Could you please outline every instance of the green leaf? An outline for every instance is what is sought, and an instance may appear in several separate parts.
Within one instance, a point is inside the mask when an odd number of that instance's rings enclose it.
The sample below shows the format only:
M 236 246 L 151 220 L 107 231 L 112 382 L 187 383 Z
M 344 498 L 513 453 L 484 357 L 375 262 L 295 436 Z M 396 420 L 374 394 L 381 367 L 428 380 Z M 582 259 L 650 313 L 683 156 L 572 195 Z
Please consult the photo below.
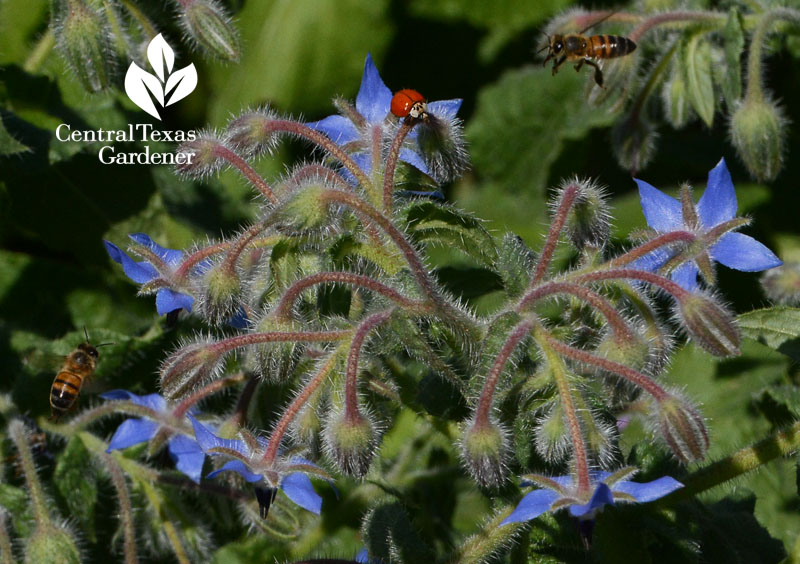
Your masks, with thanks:
M 681 45 L 680 54 L 689 101 L 696 112 L 708 127 L 712 127 L 715 109 L 715 99 L 712 78 L 711 49 L 710 45 L 705 39 L 702 33 L 696 33 Z
M 496 260 L 497 252 L 493 238 L 483 226 L 483 222 L 466 212 L 457 208 L 428 201 L 417 201 L 407 206 L 404 211 L 408 225 L 407 229 L 414 240 L 458 249 L 484 266 L 492 266 Z
M 3 122 L 2 115 L 0 115 L 0 156 L 14 154 L 22 152 L 30 151 L 30 148 L 24 144 L 20 142 L 9 133 Z
M 449 21 L 465 20 L 474 26 L 519 29 L 535 24 L 551 16 L 568 4 L 567 0 L 544 0 L 521 3 L 516 0 L 497 0 L 489 3 L 484 0 L 414 0 L 410 5 L 410 12 L 419 17 Z
M 416 532 L 404 508 L 398 503 L 383 503 L 374 508 L 365 518 L 362 527 L 362 533 L 371 557 L 389 560 L 403 564 L 411 564 L 423 562 L 433 562 L 435 557 L 431 549 L 424 544 Z
M 33 513 L 26 490 L 4 483 L 0 483 L 0 507 L 4 508 L 8 513 L 12 521 L 14 528 L 20 536 L 26 537 L 30 535 L 35 525 Z
M 725 29 L 723 30 L 722 35 L 724 46 L 724 65 L 718 64 L 714 65 L 714 78 L 720 87 L 728 107 L 732 107 L 732 104 L 740 99 L 742 94 L 742 84 L 741 55 L 745 45 L 745 38 L 742 19 L 736 7 L 731 7 Z
M 776 306 L 774 307 L 748 312 L 739 316 L 739 323 L 743 336 L 757 341 L 790 357 L 796 361 L 800 361 L 800 309 L 786 306 Z
M 664 85 L 663 95 L 665 108 L 665 115 L 672 126 L 677 129 L 681 128 L 686 125 L 692 116 L 692 110 L 690 106 L 684 72 L 682 71 L 680 62 L 676 60 L 673 66 L 669 80 Z
M 78 521 L 87 533 L 91 541 L 95 542 L 95 518 L 94 514 L 98 491 L 97 478 L 91 454 L 78 436 L 73 436 L 69 441 L 63 452 L 59 455 L 53 478 L 56 487 L 67 503 L 70 515 Z
M 502 280 L 505 291 L 509 298 L 516 298 L 521 296 L 529 284 L 534 263 L 534 253 L 528 248 L 520 237 L 512 233 L 505 233 L 499 250 L 496 268 Z

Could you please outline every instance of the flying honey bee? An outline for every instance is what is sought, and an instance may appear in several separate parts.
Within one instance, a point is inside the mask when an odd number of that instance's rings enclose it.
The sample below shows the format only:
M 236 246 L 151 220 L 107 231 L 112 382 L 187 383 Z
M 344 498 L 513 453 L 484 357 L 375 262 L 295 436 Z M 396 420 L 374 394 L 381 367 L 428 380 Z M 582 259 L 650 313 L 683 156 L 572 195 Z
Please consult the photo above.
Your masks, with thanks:
M 86 342 L 82 343 L 66 357 L 52 384 L 50 393 L 51 419 L 56 421 L 65 413 L 74 407 L 84 382 L 90 378 L 96 369 L 97 360 L 99 356 L 97 348 L 113 343 L 105 343 L 95 346 L 90 344 L 88 334 L 84 326 Z
M 548 37 L 548 44 L 540 50 L 548 49 L 548 53 L 543 62 L 543 67 L 549 60 L 554 59 L 552 74 L 555 75 L 562 64 L 567 61 L 576 61 L 575 70 L 579 71 L 585 63 L 595 68 L 594 79 L 598 86 L 603 87 L 603 75 L 597 60 L 622 57 L 633 52 L 637 46 L 635 42 L 624 36 L 606 34 L 587 36 L 583 35 L 587 30 L 613 15 L 613 12 L 575 34 L 556 34 Z

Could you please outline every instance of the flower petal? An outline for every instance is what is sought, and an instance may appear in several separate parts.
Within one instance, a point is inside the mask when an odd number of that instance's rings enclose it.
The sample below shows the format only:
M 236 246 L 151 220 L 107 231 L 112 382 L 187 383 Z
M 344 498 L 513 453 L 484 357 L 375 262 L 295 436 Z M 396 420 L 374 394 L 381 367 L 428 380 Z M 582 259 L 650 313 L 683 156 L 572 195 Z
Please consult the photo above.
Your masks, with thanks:
M 356 100 L 356 108 L 365 118 L 370 123 L 378 123 L 383 121 L 389 111 L 392 97 L 392 93 L 384 83 L 371 57 L 368 53 L 365 63 L 364 71 L 360 88 Z
M 697 277 L 699 273 L 699 270 L 693 261 L 687 261 L 672 272 L 670 276 L 672 280 L 685 289 L 691 292 L 693 292 L 699 288 Z
M 331 115 L 321 120 L 308 123 L 306 125 L 325 134 L 335 143 L 341 145 L 354 141 L 359 137 L 358 131 L 350 120 L 340 115 Z
M 455 117 L 462 104 L 463 100 L 461 99 L 453 99 L 449 100 L 444 100 L 431 102 L 427 104 L 427 108 L 428 112 L 442 119 L 451 119 Z
M 595 491 L 591 499 L 587 504 L 581 505 L 573 505 L 569 507 L 570 514 L 575 517 L 586 517 L 591 518 L 595 511 L 607 505 L 615 505 L 611 489 L 605 483 L 599 483 L 596 487 Z
M 164 315 L 172 311 L 183 309 L 191 311 L 194 298 L 186 294 L 172 290 L 168 288 L 160 288 L 156 294 L 156 307 L 159 315 Z
M 149 408 L 155 411 L 162 412 L 166 410 L 166 400 L 160 395 L 156 393 L 141 396 L 126 390 L 117 389 L 100 394 L 101 398 L 109 400 L 127 400 L 137 405 Z
M 144 261 L 140 262 L 136 262 L 114 244 L 104 240 L 105 247 L 110 257 L 116 262 L 122 265 L 124 273 L 132 280 L 139 284 L 143 284 L 159 276 L 157 270 L 149 263 Z
M 184 251 L 169 249 L 165 248 L 156 243 L 147 235 L 143 233 L 136 233 L 128 235 L 132 240 L 141 245 L 147 247 L 155 254 L 171 266 L 175 266 L 183 260 Z
M 544 489 L 539 489 L 526 494 L 511 514 L 500 523 L 501 526 L 512 523 L 524 522 L 535 518 L 549 510 L 552 505 L 561 495 L 555 491 Z
M 319 515 L 321 511 L 322 499 L 316 492 L 310 479 L 304 473 L 296 472 L 283 478 L 280 487 L 289 498 L 297 505 L 307 510 Z
M 418 153 L 407 148 L 402 148 L 399 155 L 399 159 L 413 166 L 422 172 L 426 174 L 430 174 L 429 170 L 427 166 L 422 158 Z
M 634 179 L 639 188 L 640 198 L 644 215 L 649 226 L 660 232 L 667 232 L 679 229 L 683 227 L 682 209 L 679 201 L 664 193 L 642 180 Z
M 194 482 L 199 483 L 205 458 L 205 454 L 197 442 L 183 435 L 175 435 L 168 441 L 168 450 L 172 459 L 175 463 L 177 469 L 190 478 Z
M 219 474 L 226 471 L 232 471 L 237 473 L 244 478 L 247 482 L 251 483 L 259 481 L 263 479 L 262 475 L 251 472 L 248 468 L 245 463 L 239 460 L 230 460 L 220 468 L 209 473 L 206 477 L 210 479 L 215 477 Z
M 203 424 L 198 421 L 191 415 L 186 415 L 192 424 L 197 442 L 201 449 L 208 454 L 213 455 L 220 454 L 215 452 L 208 452 L 213 448 L 223 448 L 237 452 L 245 457 L 249 457 L 249 450 L 244 442 L 240 440 L 230 439 L 222 439 L 217 436 Z
M 756 272 L 779 266 L 783 263 L 776 255 L 765 246 L 751 237 L 740 233 L 730 232 L 722 236 L 717 243 L 710 248 L 711 258 L 730 268 L 747 272 Z
M 612 486 L 612 491 L 625 493 L 632 496 L 638 503 L 646 503 L 663 497 L 674 491 L 683 487 L 683 484 L 668 476 L 665 476 L 653 481 L 644 483 L 640 483 L 629 481 L 620 481 Z
M 116 430 L 111 440 L 106 452 L 110 452 L 114 450 L 123 449 L 140 443 L 149 441 L 155 434 L 159 426 L 157 422 L 144 419 L 126 419 Z
M 707 229 L 724 222 L 733 219 L 736 215 L 738 205 L 734 187 L 730 175 L 723 158 L 709 173 L 707 187 L 697 205 L 697 211 L 702 225 Z

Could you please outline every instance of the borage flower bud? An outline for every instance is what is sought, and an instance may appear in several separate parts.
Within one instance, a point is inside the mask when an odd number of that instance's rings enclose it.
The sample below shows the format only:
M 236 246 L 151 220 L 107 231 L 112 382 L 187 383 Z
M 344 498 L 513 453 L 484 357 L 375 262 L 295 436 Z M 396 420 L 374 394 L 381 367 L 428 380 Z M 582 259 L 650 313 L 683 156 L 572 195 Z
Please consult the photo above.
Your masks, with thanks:
M 285 380 L 295 365 L 301 349 L 297 342 L 290 341 L 261 342 L 255 347 L 256 355 L 257 369 L 263 379 L 272 382 L 281 382 Z M 267 313 L 256 324 L 256 331 L 265 333 L 272 332 L 300 332 L 308 329 L 308 327 L 293 319 L 281 320 Z
M 199 302 L 198 311 L 211 323 L 217 325 L 225 323 L 239 311 L 242 294 L 242 285 L 239 276 L 234 268 L 227 268 L 225 262 L 207 271 L 204 277 L 202 298 Z
M 654 125 L 640 112 L 630 112 L 618 120 L 612 131 L 612 149 L 620 166 L 635 173 L 645 167 L 653 157 L 658 139 L 658 134 Z
M 628 335 L 622 335 L 610 332 L 601 339 L 594 352 L 598 356 L 629 367 L 639 371 L 645 371 L 653 362 L 653 355 L 649 343 L 635 332 L 631 331 Z
M 231 121 L 226 130 L 225 136 L 230 146 L 238 153 L 248 158 L 256 157 L 271 152 L 276 146 L 281 137 L 269 127 L 270 122 L 277 119 L 277 115 L 268 108 L 261 108 L 246 111 Z
M 678 299 L 676 312 L 678 317 L 693 339 L 705 350 L 718 357 L 736 356 L 740 354 L 740 334 L 733 315 L 729 310 L 710 296 L 699 293 L 687 293 Z
M 730 136 L 739 156 L 751 174 L 761 181 L 772 181 L 781 169 L 781 162 L 784 149 L 783 144 L 787 122 L 780 107 L 769 99 L 758 100 L 746 98 L 734 111 L 730 120 Z
M 608 241 L 610 226 L 610 216 L 604 187 L 599 186 L 590 180 L 581 180 L 577 177 L 563 182 L 559 189 L 560 193 L 572 185 L 576 185 L 578 189 L 574 202 L 570 209 L 565 222 L 565 232 L 575 247 L 582 248 L 587 244 L 594 246 L 602 246 Z M 553 211 L 557 210 L 560 202 L 560 197 L 555 199 L 552 205 Z
M 211 55 L 229 61 L 238 61 L 241 53 L 238 33 L 222 5 L 214 0 L 185 0 L 177 2 L 179 9 L 181 25 L 186 33 L 198 46 Z
M 79 564 L 82 560 L 78 547 L 72 534 L 64 528 L 50 524 L 38 527 L 25 543 L 25 562 L 40 564 Z
M 330 189 L 317 179 L 309 179 L 293 190 L 278 210 L 279 217 L 278 224 L 282 230 L 300 234 L 309 235 L 309 231 L 315 231 L 329 223 L 330 208 L 323 194 Z
M 54 31 L 59 49 L 85 88 L 93 92 L 98 92 L 111 86 L 113 71 L 113 51 L 111 43 L 111 30 L 101 11 L 94 9 L 82 0 L 61 0 L 54 3 L 53 8 Z
M 219 155 L 219 149 L 222 145 L 222 141 L 217 133 L 213 131 L 201 131 L 194 140 L 181 144 L 176 151 L 176 155 L 183 155 L 176 167 L 177 172 L 193 178 L 203 178 L 211 175 L 219 171 L 225 163 L 224 159 Z
M 500 486 L 506 478 L 506 458 L 508 450 L 508 439 L 506 430 L 497 423 L 490 422 L 483 425 L 478 425 L 471 423 L 466 427 L 461 440 L 461 456 L 468 470 L 476 481 L 484 487 L 490 488 Z
M 764 274 L 761 279 L 761 283 L 768 298 L 774 302 L 783 305 L 800 305 L 800 263 L 796 262 L 786 262 L 784 265 L 771 269 Z
M 658 404 L 656 415 L 658 429 L 673 454 L 684 463 L 703 460 L 709 445 L 708 435 L 703 418 L 695 407 L 685 400 L 674 395 L 661 400 Z
M 337 466 L 341 472 L 360 479 L 364 477 L 367 473 L 377 445 L 377 431 L 374 424 L 369 417 L 360 412 L 348 415 L 345 411 L 333 411 L 329 417 L 323 433 L 324 445 L 327 453 Z
M 421 123 L 416 126 L 418 144 L 420 153 L 433 178 L 440 182 L 449 182 L 455 180 L 469 165 L 469 160 L 464 141 L 461 121 L 457 118 L 444 111 L 439 116 L 427 112 Z
M 160 383 L 163 397 L 169 400 L 178 401 L 198 387 L 204 382 L 213 379 L 214 375 L 221 367 L 222 351 L 215 350 L 213 341 L 209 338 L 205 338 L 192 343 L 181 346 L 167 357 L 162 364 L 160 370 Z

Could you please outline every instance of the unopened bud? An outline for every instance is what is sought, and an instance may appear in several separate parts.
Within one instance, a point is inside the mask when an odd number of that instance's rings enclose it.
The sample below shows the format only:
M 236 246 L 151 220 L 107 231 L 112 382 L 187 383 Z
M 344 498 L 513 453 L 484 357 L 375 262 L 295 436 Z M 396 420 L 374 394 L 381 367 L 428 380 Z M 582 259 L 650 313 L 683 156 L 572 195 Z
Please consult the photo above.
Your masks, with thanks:
M 198 134 L 195 140 L 181 144 L 176 151 L 178 165 L 176 167 L 178 172 L 194 178 L 202 178 L 218 172 L 225 162 L 220 156 L 218 150 L 222 143 L 218 135 L 212 131 L 203 131 Z
M 440 182 L 450 182 L 457 178 L 468 166 L 469 162 L 464 140 L 461 122 L 458 118 L 446 116 L 438 116 L 428 113 L 426 118 L 417 127 L 417 140 L 420 152 L 434 179 Z
M 191 39 L 202 49 L 214 57 L 230 61 L 238 61 L 241 53 L 239 35 L 222 5 L 214 0 L 193 0 L 176 2 L 180 9 L 181 25 Z
M 537 420 L 534 428 L 535 446 L 537 453 L 549 463 L 557 463 L 562 461 L 565 455 L 569 452 L 570 442 L 569 443 L 570 436 L 567 428 L 561 403 L 557 402 L 546 414 Z
M 768 298 L 772 301 L 778 304 L 795 306 L 800 305 L 800 262 L 787 262 L 780 266 L 769 270 L 762 276 L 761 283 Z
M 328 222 L 329 212 L 329 207 L 323 196 L 327 188 L 319 180 L 313 180 L 294 189 L 280 209 L 281 225 L 291 231 L 304 233 L 323 226 Z
M 751 174 L 760 181 L 770 181 L 776 177 L 781 168 L 786 121 L 780 107 L 769 99 L 755 100 L 746 98 L 735 110 L 730 121 L 730 136 L 739 156 Z
M 499 487 L 505 479 L 506 473 L 506 466 L 505 461 L 508 450 L 508 441 L 507 434 L 501 426 L 495 423 L 490 423 L 482 425 L 471 423 L 465 430 L 461 442 L 461 457 L 473 478 L 484 487 Z
M 377 435 L 375 427 L 369 418 L 359 412 L 354 415 L 349 416 L 343 411 L 333 413 L 329 419 L 324 431 L 324 442 L 327 453 L 337 466 L 341 472 L 362 479 L 368 472 L 377 442 Z
M 32 536 L 26 540 L 24 562 L 28 564 L 79 564 L 81 560 L 80 552 L 73 536 L 65 529 L 50 524 L 37 527 Z
M 694 341 L 707 351 L 719 357 L 736 356 L 740 354 L 740 334 L 733 315 L 723 306 L 710 297 L 699 293 L 691 293 L 680 299 L 678 303 L 678 312 L 680 319 Z
M 93 92 L 98 92 L 111 86 L 113 71 L 113 47 L 111 43 L 111 32 L 101 10 L 96 10 L 82 0 L 61 0 L 54 3 L 53 10 L 54 31 L 57 39 L 58 48 L 85 88 Z
M 708 435 L 703 418 L 694 406 L 682 399 L 675 396 L 671 396 L 659 402 L 657 415 L 659 431 L 672 452 L 680 460 L 684 463 L 703 460 L 709 445 Z
M 646 166 L 654 155 L 658 138 L 658 134 L 654 125 L 639 112 L 630 112 L 619 120 L 612 131 L 612 149 L 620 166 L 635 174 Z
M 602 338 L 595 350 L 596 355 L 606 359 L 629 367 L 639 371 L 645 370 L 651 365 L 652 359 L 651 349 L 649 343 L 644 339 L 635 333 L 631 332 L 624 335 L 610 332 Z
M 664 85 L 662 92 L 663 103 L 664 107 L 664 114 L 669 122 L 675 129 L 679 129 L 685 126 L 691 118 L 693 113 L 689 100 L 685 75 L 681 68 L 681 63 L 676 60 L 669 79 Z
M 178 400 L 195 389 L 205 381 L 211 379 L 220 364 L 221 354 L 212 348 L 212 341 L 208 339 L 203 339 L 197 342 L 180 347 L 165 359 L 160 369 L 160 383 L 163 396 L 169 400 Z
M 603 246 L 608 240 L 610 228 L 610 217 L 604 188 L 588 180 L 580 180 L 575 178 L 563 183 L 561 187 L 562 191 L 571 185 L 578 185 L 578 190 L 574 202 L 567 216 L 565 226 L 565 232 L 575 246 L 582 249 L 584 245 Z
M 256 347 L 256 358 L 260 374 L 263 379 L 273 382 L 282 382 L 287 378 L 297 362 L 300 350 L 297 343 L 292 341 L 260 342 Z M 263 333 L 274 332 L 298 332 L 304 330 L 304 325 L 293 319 L 281 320 L 267 313 L 256 325 L 256 330 Z
M 239 153 L 247 157 L 256 157 L 272 151 L 281 137 L 268 125 L 277 118 L 276 114 L 267 108 L 261 108 L 256 110 L 249 110 L 232 120 L 229 124 L 226 131 L 226 138 L 231 147 Z
M 198 310 L 211 324 L 220 325 L 229 320 L 239 309 L 241 303 L 242 285 L 239 277 L 235 270 L 227 268 L 224 263 L 208 270 L 205 274 L 203 284 L 204 292 L 198 304 Z

